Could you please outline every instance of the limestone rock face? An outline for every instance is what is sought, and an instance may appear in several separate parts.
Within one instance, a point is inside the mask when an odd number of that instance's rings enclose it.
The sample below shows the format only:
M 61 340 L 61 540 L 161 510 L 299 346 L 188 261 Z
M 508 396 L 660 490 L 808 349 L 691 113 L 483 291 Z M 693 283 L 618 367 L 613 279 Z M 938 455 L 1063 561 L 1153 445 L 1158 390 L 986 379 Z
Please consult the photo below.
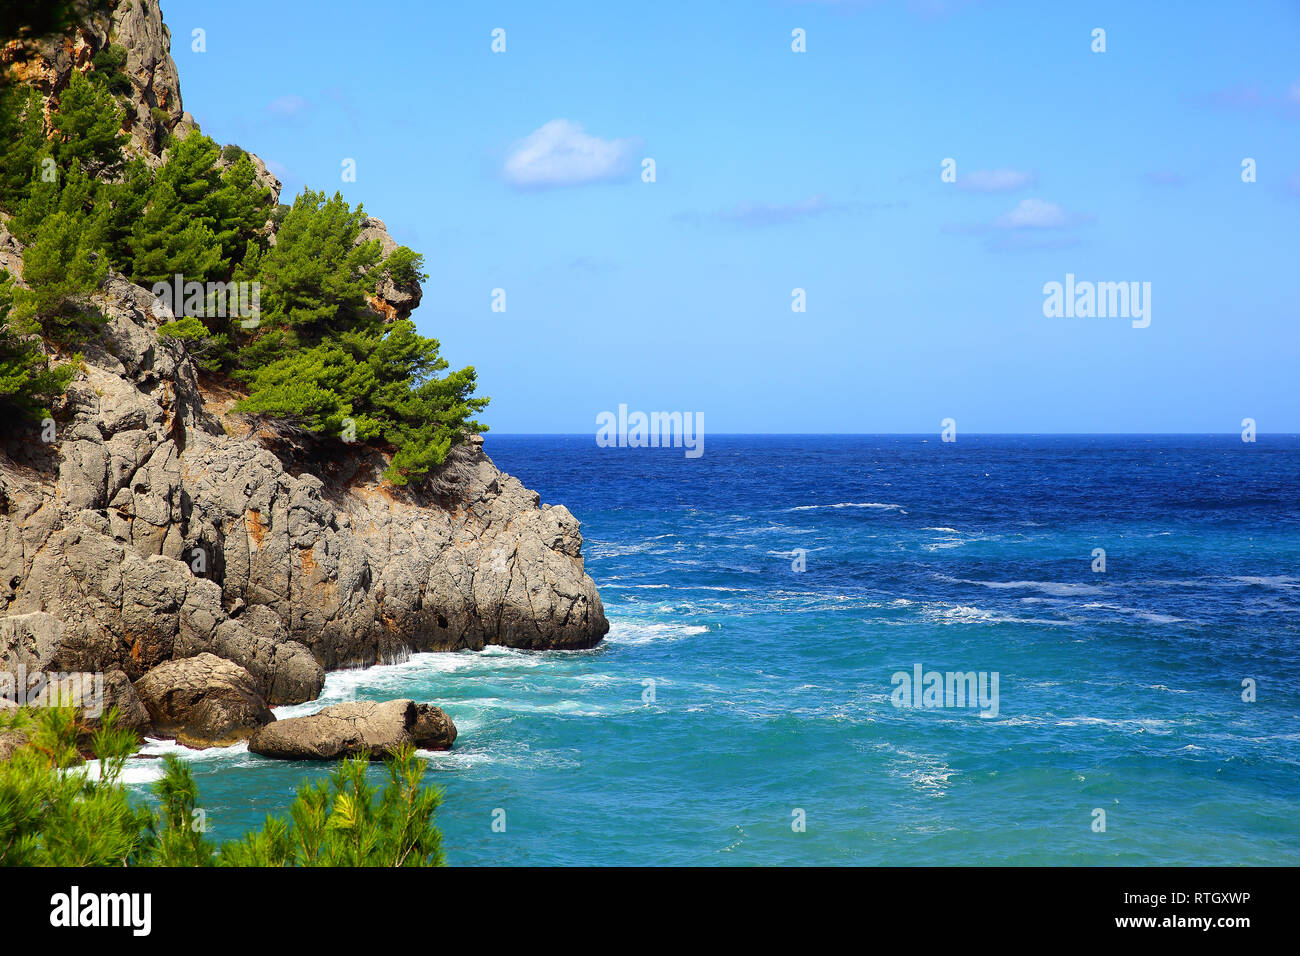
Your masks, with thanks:
M 12 41 L 0 50 L 0 65 L 12 80 L 30 85 L 40 92 L 49 102 L 66 88 L 72 71 L 90 72 L 95 55 L 111 44 L 126 51 L 126 61 L 121 70 L 131 81 L 124 127 L 131 135 L 130 148 L 153 166 L 160 164 L 162 133 L 174 130 L 183 114 L 177 67 L 170 54 L 171 37 L 156 0 L 110 0 L 102 4 L 85 4 L 86 12 L 69 34 Z
M 366 702 L 347 703 L 328 707 L 311 716 L 279 720 L 260 729 L 249 740 L 250 752 L 273 758 L 330 760 L 367 753 L 374 759 L 381 759 L 406 743 L 424 749 L 449 749 L 457 736 L 456 727 L 440 708 L 404 699 L 380 703 Z
M 93 299 L 108 321 L 95 339 L 79 348 L 78 372 L 47 424 L 0 421 L 0 665 L 72 672 L 119 672 L 138 685 L 166 663 L 211 656 L 238 663 L 254 695 L 273 706 L 316 698 L 328 669 L 398 659 L 414 651 L 477 649 L 493 644 L 536 649 L 591 648 L 609 631 L 601 600 L 583 565 L 580 525 L 565 507 L 542 505 L 537 494 L 497 469 L 476 437 L 453 448 L 447 461 L 420 490 L 394 487 L 380 478 L 386 462 L 381 452 L 330 447 L 305 455 L 266 425 L 229 411 L 238 396 L 221 384 L 201 381 L 183 342 L 158 336 L 158 325 L 171 317 L 149 291 L 112 272 Z M 93 9 L 69 37 L 14 42 L 0 51 L 0 66 L 50 97 L 65 88 L 71 69 L 89 69 L 94 55 L 109 42 L 123 46 L 135 91 L 132 133 L 141 151 L 157 148 L 144 116 L 156 106 L 176 121 L 178 136 L 186 122 L 157 0 L 112 0 Z M 372 307 L 395 320 L 420 303 L 419 283 L 402 286 L 384 275 Z M 21 278 L 23 251 L 0 219 L 0 265 Z M 378 239 L 386 254 L 397 247 L 380 220 L 368 219 L 362 237 Z
M 120 670 L 112 670 L 105 673 L 75 672 L 42 673 L 38 678 L 38 683 L 28 688 L 27 703 L 37 706 L 77 706 L 81 708 L 86 728 L 79 736 L 79 743 L 84 751 L 89 749 L 95 728 L 99 727 L 110 710 L 117 710 L 116 727 L 129 730 L 142 737 L 153 732 L 151 718 L 125 673 Z
M 524 648 L 584 648 L 596 644 L 608 629 L 597 590 L 582 566 L 580 525 L 563 506 L 546 506 L 517 480 L 500 472 L 474 441 L 459 446 L 424 492 L 392 488 L 377 477 L 383 461 L 359 464 L 357 472 L 323 479 L 287 463 L 231 420 L 209 411 L 192 363 L 178 342 L 158 338 L 149 292 L 112 274 L 96 301 L 109 320 L 99 338 L 83 348 L 83 370 L 70 386 L 50 443 L 34 428 L 0 433 L 0 616 L 45 614 L 56 620 L 26 639 L 45 665 L 66 670 L 121 669 L 134 681 L 165 660 L 208 652 L 231 657 L 248 668 L 271 703 L 295 703 L 316 696 L 326 669 L 403 657 L 411 651 L 473 649 L 495 644 Z
M 47 670 L 62 642 L 64 627 L 60 620 L 44 611 L 0 618 L 0 671 L 15 674 L 21 669 L 33 673 Z
M 157 731 L 177 738 L 182 743 L 199 747 L 229 744 L 248 737 L 253 731 L 275 719 L 265 701 L 257 692 L 254 678 L 242 666 L 204 652 L 196 657 L 166 662 L 154 668 L 136 683 L 135 688 Z
M 415 280 L 397 282 L 390 273 L 386 272 L 377 280 L 375 294 L 371 301 L 371 307 L 391 320 L 408 318 L 413 310 L 421 304 L 422 290 L 419 282 Z M 377 240 L 385 259 L 400 245 L 390 236 L 384 223 L 375 217 L 369 217 L 362 222 L 363 227 L 357 238 L 358 243 Z

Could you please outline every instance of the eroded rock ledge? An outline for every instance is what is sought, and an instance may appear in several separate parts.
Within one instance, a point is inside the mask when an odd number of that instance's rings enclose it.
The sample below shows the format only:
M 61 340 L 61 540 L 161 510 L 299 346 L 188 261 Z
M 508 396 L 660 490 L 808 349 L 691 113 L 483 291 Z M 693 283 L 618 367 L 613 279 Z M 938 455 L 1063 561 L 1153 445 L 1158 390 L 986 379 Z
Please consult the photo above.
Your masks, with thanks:
M 542 505 L 537 494 L 497 469 L 476 439 L 458 446 L 422 492 L 395 488 L 379 479 L 385 463 L 379 452 L 326 455 L 327 462 L 298 454 L 291 439 L 229 413 L 234 396 L 217 382 L 202 382 L 181 343 L 156 334 L 163 320 L 149 291 L 113 273 L 94 299 L 109 321 L 97 339 L 81 349 L 80 370 L 56 413 L 54 441 L 43 441 L 41 428 L 0 420 L 0 671 L 105 672 L 137 725 L 147 705 L 153 730 L 218 740 L 252 732 L 246 723 L 222 727 L 221 706 L 200 716 L 149 696 L 164 664 L 209 656 L 238 665 L 247 675 L 236 682 L 263 706 L 304 702 L 319 695 L 327 669 L 399 659 L 412 652 L 479 649 L 492 644 L 531 649 L 581 649 L 597 644 L 609 629 L 599 595 L 584 569 L 579 524 L 565 507 Z M 132 78 L 131 148 L 154 164 L 163 161 L 163 131 L 184 136 L 193 123 L 184 111 L 158 3 L 109 1 L 67 38 L 11 45 L 0 51 L 0 68 L 51 98 L 110 41 L 128 50 L 126 72 Z M 401 318 L 421 301 L 418 282 L 400 286 L 383 277 L 371 308 Z M 22 250 L 0 218 L 0 264 L 21 278 Z M 228 676 L 204 659 L 201 681 L 218 688 Z M 392 244 L 381 221 L 369 219 L 365 235 Z M 254 163 L 276 193 L 279 185 L 255 156 Z
M 124 672 L 134 682 L 166 661 L 210 653 L 245 666 L 265 700 L 273 705 L 314 699 L 327 669 L 399 659 L 412 651 L 479 649 L 492 644 L 535 649 L 592 647 L 609 630 L 599 596 L 583 565 L 579 524 L 565 507 L 542 505 L 537 494 L 497 469 L 476 441 L 458 447 L 431 484 L 439 495 L 394 489 L 377 478 L 383 463 L 358 459 L 355 471 L 325 480 L 301 468 L 289 469 L 248 424 L 210 410 L 192 364 L 178 343 L 158 338 L 150 293 L 113 274 L 97 298 L 110 323 L 84 352 L 83 369 L 69 389 L 53 443 L 41 442 L 40 429 L 6 430 L 0 442 L 0 617 L 24 619 L 0 631 L 0 669 Z

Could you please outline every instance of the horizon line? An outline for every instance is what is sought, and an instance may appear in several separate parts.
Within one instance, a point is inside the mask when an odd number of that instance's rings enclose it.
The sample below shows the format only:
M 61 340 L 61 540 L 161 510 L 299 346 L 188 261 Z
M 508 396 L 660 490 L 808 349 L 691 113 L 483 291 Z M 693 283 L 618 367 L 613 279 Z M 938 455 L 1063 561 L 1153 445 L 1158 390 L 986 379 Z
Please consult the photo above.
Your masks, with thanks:
M 963 431 L 962 436 L 980 437 L 1240 437 L 1240 430 L 1219 432 L 1201 432 L 1197 431 L 1169 432 L 985 432 Z M 927 432 L 707 432 L 710 437 L 927 437 L 941 435 L 939 431 Z M 489 431 L 481 434 L 485 437 L 593 437 L 597 432 L 517 432 Z M 1300 437 L 1300 432 L 1267 432 L 1257 431 L 1255 436 L 1288 437 Z

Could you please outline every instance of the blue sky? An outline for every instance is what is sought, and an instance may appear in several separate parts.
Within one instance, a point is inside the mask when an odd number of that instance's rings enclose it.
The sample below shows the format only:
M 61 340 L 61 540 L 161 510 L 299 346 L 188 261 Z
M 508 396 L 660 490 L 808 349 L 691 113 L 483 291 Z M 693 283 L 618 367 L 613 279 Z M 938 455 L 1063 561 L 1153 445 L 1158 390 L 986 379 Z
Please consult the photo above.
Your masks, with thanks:
M 710 3 L 279 2 L 163 0 L 186 107 L 209 135 L 259 153 L 285 181 L 285 202 L 304 186 L 342 192 L 425 257 L 430 278 L 416 320 L 455 366 L 473 364 L 492 403 L 482 419 L 497 432 L 593 432 L 597 413 L 618 408 L 703 412 L 708 432 L 936 432 L 948 416 L 965 432 L 1234 432 L 1250 416 L 1263 433 L 1300 430 L 1300 3 L 967 3 L 956 0 L 756 0 Z M 1134 329 L 1126 318 L 1045 318 L 1043 285 L 1070 274 L 1084 281 L 1151 282 L 1150 326 Z M 807 312 L 791 312 L 792 289 L 806 289 Z M 341 182 L 343 159 L 356 160 L 356 182 Z M 656 182 L 641 181 L 643 158 L 655 159 Z M 793 29 L 806 31 L 806 53 L 791 51 Z M 956 160 L 956 182 L 941 182 L 941 163 Z M 1257 182 L 1241 181 L 1245 157 L 1255 159 Z M 193 29 L 205 30 L 206 53 L 191 51 Z M 490 310 L 495 288 L 506 290 L 506 312 Z M 505 53 L 491 51 L 493 29 L 505 29 Z M 1093 53 L 1093 29 L 1105 29 L 1106 52 Z

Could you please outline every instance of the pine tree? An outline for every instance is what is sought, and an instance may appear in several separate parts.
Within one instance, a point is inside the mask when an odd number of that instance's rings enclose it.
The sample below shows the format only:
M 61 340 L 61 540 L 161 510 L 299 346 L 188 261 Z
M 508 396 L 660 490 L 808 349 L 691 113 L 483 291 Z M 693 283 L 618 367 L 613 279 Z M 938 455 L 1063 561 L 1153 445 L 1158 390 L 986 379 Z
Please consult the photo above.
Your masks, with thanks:
M 208 202 L 214 219 L 217 239 L 221 245 L 223 257 L 233 265 L 238 265 L 244 257 L 249 244 L 254 241 L 268 221 L 271 204 L 271 191 L 256 182 L 256 169 L 248 155 L 241 151 L 238 158 L 222 172 L 219 188 L 209 195 Z
M 121 132 L 123 112 L 118 106 L 112 94 L 100 84 L 93 83 L 77 70 L 72 70 L 68 86 L 60 95 L 57 109 L 50 118 L 54 133 L 55 157 L 60 166 L 66 168 L 75 160 L 79 160 L 86 171 L 97 178 L 111 177 L 120 171 L 124 159 L 122 151 L 129 137 Z
M 370 761 L 366 755 L 338 761 L 328 781 L 302 785 L 286 816 L 268 817 L 262 829 L 221 847 L 219 864 L 225 866 L 427 867 L 445 865 L 440 836 L 433 819 L 442 797 L 440 790 L 421 786 L 426 767 L 409 744 L 386 760 L 388 781 L 382 792 L 369 783 Z
M 222 276 L 227 266 L 221 255 L 221 246 L 206 217 L 193 215 L 170 182 L 159 179 L 151 190 L 147 207 L 132 229 L 130 243 L 133 254 L 131 276 L 134 282 L 148 286 L 160 281 L 168 281 L 178 274 L 186 281 L 205 282 Z
M 169 280 L 179 273 L 187 281 L 222 280 L 228 275 L 229 265 L 216 232 L 218 224 L 211 196 L 221 185 L 221 176 L 215 165 L 219 154 L 216 144 L 208 137 L 195 133 L 174 144 L 169 151 L 167 161 L 156 173 L 145 202 L 145 208 L 132 229 L 129 245 L 132 253 L 131 272 L 133 281 L 146 285 Z
M 73 707 L 41 707 L 34 713 L 24 709 L 7 718 L 0 717 L 0 731 L 17 732 L 27 739 L 0 765 L 0 865 L 81 866 L 120 866 L 142 862 L 147 846 L 149 811 L 132 803 L 120 780 L 126 757 L 136 749 L 135 734 L 115 728 L 116 712 L 111 710 L 93 731 L 86 727 Z M 97 769 L 81 761 L 77 746 L 78 734 L 93 732 L 92 750 L 100 760 Z
M 40 418 L 49 414 L 49 406 L 62 394 L 75 374 L 75 364 L 71 362 L 52 369 L 48 357 L 40 346 L 39 325 L 33 320 L 20 321 L 12 312 L 13 282 L 8 273 L 0 273 L 0 408 L 16 411 L 25 418 Z
M 60 210 L 47 218 L 24 253 L 23 277 L 28 289 L 14 289 L 12 314 L 19 323 L 35 322 L 44 336 L 60 344 L 69 344 L 104 322 L 104 317 L 91 305 L 90 295 L 98 289 L 107 275 L 108 258 L 97 246 L 94 224 L 89 218 Z
M 41 170 L 39 160 L 44 157 L 52 158 L 52 151 L 45 135 L 45 125 L 40 96 L 32 89 L 15 86 L 0 87 L 0 207 L 13 211 L 25 200 L 33 184 L 40 180 Z
M 324 193 L 305 190 L 297 198 L 277 230 L 276 244 L 261 257 L 259 275 L 262 283 L 263 323 L 267 331 L 282 330 L 288 342 L 315 342 L 328 333 L 346 329 L 365 319 L 367 295 L 373 292 L 375 281 L 374 266 L 381 260 L 379 241 L 357 242 L 365 215 L 361 206 L 352 211 L 339 193 L 326 200 Z
M 232 357 L 229 347 L 229 337 L 224 333 L 211 331 L 198 317 L 183 316 L 159 326 L 158 334 L 161 339 L 174 339 L 184 343 L 187 352 L 198 366 L 209 372 L 218 372 Z
M 153 175 L 144 161 L 137 157 L 127 162 L 119 179 L 110 183 L 101 183 L 97 200 L 97 212 L 103 223 L 102 238 L 113 264 L 122 271 L 130 273 L 132 260 L 131 235 L 145 211 L 153 186 Z

